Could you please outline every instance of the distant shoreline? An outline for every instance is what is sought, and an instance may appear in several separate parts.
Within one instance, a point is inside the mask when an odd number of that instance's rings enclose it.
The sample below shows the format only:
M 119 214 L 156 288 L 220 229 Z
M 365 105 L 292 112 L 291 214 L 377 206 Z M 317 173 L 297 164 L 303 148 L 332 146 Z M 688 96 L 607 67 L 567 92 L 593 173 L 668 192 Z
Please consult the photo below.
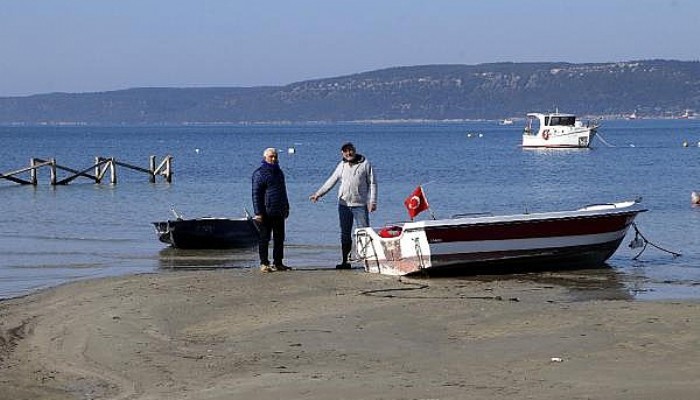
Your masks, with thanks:
M 130 123 L 118 124 L 109 124 L 65 121 L 57 122 L 48 122 L 26 123 L 22 122 L 10 123 L 0 123 L 0 127 L 189 127 L 212 127 L 243 126 L 292 126 L 297 125 L 301 126 L 326 125 L 399 125 L 403 124 L 412 125 L 451 124 L 459 124 L 479 122 L 489 122 L 498 123 L 501 119 L 446 119 L 442 120 L 434 119 L 388 119 L 384 120 L 363 120 L 341 121 L 253 121 L 231 122 L 197 122 L 163 123 L 134 124 Z M 623 116 L 613 115 L 605 116 L 582 116 L 581 119 L 597 119 L 603 121 L 611 121 L 630 120 Z M 682 121 L 693 121 L 697 118 L 689 118 L 683 119 L 675 117 L 659 117 L 652 117 L 639 118 L 635 120 L 650 121 L 677 120 Z M 507 117 L 514 122 L 524 121 L 525 117 Z
M 395 67 L 335 77 L 306 80 L 281 86 L 235 87 L 137 87 L 110 91 L 74 93 L 56 92 L 20 97 L 0 97 L 0 122 L 4 124 L 29 124 L 74 125 L 91 124 L 113 126 L 128 124 L 141 125 L 262 124 L 317 123 L 446 123 L 450 121 L 472 121 L 524 117 L 529 112 L 551 112 L 557 109 L 583 117 L 592 116 L 605 119 L 620 118 L 691 118 L 700 107 L 697 95 L 700 85 L 700 61 L 638 60 L 601 63 L 567 63 L 563 62 L 426 65 Z

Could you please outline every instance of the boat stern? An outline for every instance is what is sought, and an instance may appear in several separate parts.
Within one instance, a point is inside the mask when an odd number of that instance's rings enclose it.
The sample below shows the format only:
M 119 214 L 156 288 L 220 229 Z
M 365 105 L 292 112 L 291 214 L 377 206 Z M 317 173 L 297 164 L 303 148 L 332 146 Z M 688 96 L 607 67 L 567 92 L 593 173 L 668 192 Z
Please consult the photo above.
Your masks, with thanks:
M 358 257 L 363 263 L 366 272 L 397 276 L 401 276 L 420 272 L 426 268 L 430 268 L 430 251 L 425 234 L 421 229 L 406 230 L 402 227 L 393 226 L 383 228 L 378 232 L 373 228 L 360 228 L 355 231 L 355 241 Z

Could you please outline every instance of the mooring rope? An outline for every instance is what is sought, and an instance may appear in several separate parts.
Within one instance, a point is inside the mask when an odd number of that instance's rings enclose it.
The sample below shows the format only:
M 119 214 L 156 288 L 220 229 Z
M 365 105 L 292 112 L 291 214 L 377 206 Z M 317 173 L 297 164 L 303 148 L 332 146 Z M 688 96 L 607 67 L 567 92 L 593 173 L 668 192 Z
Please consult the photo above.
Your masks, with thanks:
M 410 282 L 399 280 L 399 283 L 406 285 L 410 285 L 410 287 L 375 289 L 362 291 L 360 294 L 366 296 L 371 296 L 387 298 L 408 299 L 426 299 L 449 300 L 487 300 L 519 302 L 519 298 L 511 298 L 505 299 L 501 296 L 496 295 L 494 296 L 471 296 L 460 294 L 452 296 L 418 296 L 402 295 L 392 294 L 395 292 L 401 292 L 430 289 L 429 285 L 425 284 Z
M 597 138 L 604 144 L 608 147 L 615 147 L 617 146 L 612 145 L 605 140 L 600 133 L 596 133 L 596 135 L 595 137 Z
M 630 242 L 629 247 L 633 249 L 635 248 L 642 247 L 642 249 L 636 256 L 631 259 L 637 260 L 646 249 L 648 245 L 650 245 L 664 252 L 671 254 L 674 258 L 682 255 L 682 254 L 663 248 L 655 244 L 650 241 L 641 233 L 636 224 L 633 221 L 632 225 L 635 230 L 635 238 Z

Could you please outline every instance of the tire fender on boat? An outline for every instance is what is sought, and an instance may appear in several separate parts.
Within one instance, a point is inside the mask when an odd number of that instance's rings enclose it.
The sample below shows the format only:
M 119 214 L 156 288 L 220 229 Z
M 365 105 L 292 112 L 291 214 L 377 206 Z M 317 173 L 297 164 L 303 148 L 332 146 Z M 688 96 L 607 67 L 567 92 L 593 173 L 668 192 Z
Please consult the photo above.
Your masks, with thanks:
M 544 140 L 548 140 L 549 138 L 549 130 L 547 129 L 545 129 L 542 134 Z

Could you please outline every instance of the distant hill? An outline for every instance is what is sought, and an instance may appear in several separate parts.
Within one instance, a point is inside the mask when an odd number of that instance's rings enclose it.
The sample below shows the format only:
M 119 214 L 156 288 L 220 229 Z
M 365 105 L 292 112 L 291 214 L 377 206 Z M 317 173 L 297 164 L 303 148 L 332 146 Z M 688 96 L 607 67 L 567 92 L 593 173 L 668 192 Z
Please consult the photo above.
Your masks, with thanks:
M 97 124 L 160 124 L 324 121 L 486 119 L 523 116 L 528 112 L 559 110 L 584 115 L 626 115 L 635 111 L 640 116 L 657 117 L 682 114 L 685 110 L 700 110 L 700 61 L 645 60 L 625 62 L 582 64 L 560 63 L 500 63 L 473 65 L 434 65 L 391 68 L 346 76 L 293 83 L 285 86 L 240 88 L 141 88 L 95 93 L 56 93 L 19 97 L 0 97 L 0 124 L 49 124 L 72 123 Z

